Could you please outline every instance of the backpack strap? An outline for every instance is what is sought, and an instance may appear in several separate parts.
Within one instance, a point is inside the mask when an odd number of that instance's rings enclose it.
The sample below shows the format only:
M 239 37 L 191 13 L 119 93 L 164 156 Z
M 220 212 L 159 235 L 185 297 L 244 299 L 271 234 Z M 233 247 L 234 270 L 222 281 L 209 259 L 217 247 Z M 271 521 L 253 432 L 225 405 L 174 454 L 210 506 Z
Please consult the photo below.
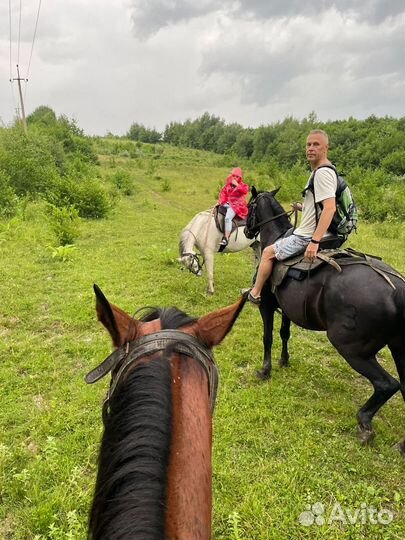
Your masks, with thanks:
M 316 203 L 315 198 L 315 190 L 314 183 L 315 175 L 318 170 L 322 168 L 327 168 L 332 170 L 335 172 L 337 180 L 337 187 L 335 195 L 336 199 L 337 199 L 346 187 L 346 184 L 343 179 L 339 175 L 335 166 L 331 164 L 330 165 L 326 164 L 327 165 L 322 165 L 316 168 L 312 173 L 307 186 L 302 193 L 303 198 L 308 190 L 312 193 L 314 200 L 316 226 L 318 225 L 319 219 L 318 206 L 322 211 L 323 207 L 322 202 Z

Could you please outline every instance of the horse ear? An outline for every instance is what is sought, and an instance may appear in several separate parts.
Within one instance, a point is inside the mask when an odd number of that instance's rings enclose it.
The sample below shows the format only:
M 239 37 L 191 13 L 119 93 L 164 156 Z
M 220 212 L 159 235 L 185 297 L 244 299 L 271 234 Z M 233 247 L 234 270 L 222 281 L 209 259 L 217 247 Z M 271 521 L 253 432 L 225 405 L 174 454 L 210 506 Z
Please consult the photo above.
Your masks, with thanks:
M 242 297 L 239 301 L 229 306 L 210 313 L 202 317 L 195 323 L 194 328 L 196 333 L 196 337 L 206 344 L 210 348 L 219 344 L 225 337 L 231 329 L 246 302 L 246 297 Z
M 270 193 L 274 198 L 275 196 L 281 188 L 281 186 L 279 186 L 279 187 L 270 192 Z
M 253 187 L 252 185 L 251 189 L 252 197 L 255 198 L 257 197 L 258 193 L 254 185 Z
M 135 339 L 137 334 L 138 334 L 140 323 L 116 306 L 110 304 L 101 290 L 95 283 L 93 287 L 96 297 L 96 311 L 98 320 L 102 323 L 109 333 L 115 346 L 119 347 L 127 341 Z

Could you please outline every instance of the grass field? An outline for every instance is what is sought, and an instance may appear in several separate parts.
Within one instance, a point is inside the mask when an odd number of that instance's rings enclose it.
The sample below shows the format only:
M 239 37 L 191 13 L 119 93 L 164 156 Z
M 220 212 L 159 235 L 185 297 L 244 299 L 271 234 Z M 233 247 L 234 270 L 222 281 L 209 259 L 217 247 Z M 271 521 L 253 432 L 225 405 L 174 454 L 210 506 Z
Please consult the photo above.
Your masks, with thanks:
M 108 381 L 87 388 L 82 377 L 110 353 L 111 341 L 95 317 L 92 283 L 97 283 L 110 301 L 131 313 L 143 305 L 176 306 L 195 317 L 236 301 L 240 288 L 249 285 L 253 269 L 253 256 L 250 252 L 216 257 L 216 296 L 205 296 L 206 280 L 181 271 L 176 261 L 179 232 L 197 211 L 210 207 L 215 201 L 219 181 L 223 181 L 232 163 L 214 155 L 165 147 L 163 153 L 134 159 L 102 156 L 100 170 L 106 181 L 117 168 L 128 170 L 136 186 L 135 195 L 119 200 L 109 219 L 83 222 L 76 247 L 67 261 L 52 256 L 53 234 L 40 203 L 30 204 L 19 218 L 0 224 L 1 277 L 0 282 L 0 375 L 2 400 L 0 410 L 0 538 L 6 540 L 85 539 L 88 510 L 95 480 L 97 452 L 102 429 L 101 405 Z M 361 447 L 356 438 L 356 411 L 371 393 L 371 387 L 341 359 L 323 335 L 292 327 L 291 368 L 281 370 L 276 364 L 271 382 L 260 382 L 254 377 L 262 358 L 262 327 L 258 309 L 248 305 L 215 356 L 220 369 L 220 390 L 214 422 L 214 499 L 213 538 L 219 540 L 350 539 L 405 539 L 405 462 L 391 446 L 405 437 L 405 406 L 399 394 L 389 401 L 375 419 L 376 440 L 371 447 Z M 405 273 L 405 225 L 362 225 L 350 245 L 381 256 L 400 271 Z M 382 364 L 395 374 L 390 356 L 384 349 L 380 356 Z M 304 511 L 308 519 L 317 517 L 317 524 L 302 525 Z M 280 354 L 280 342 L 275 339 L 274 360 Z M 378 519 L 371 519 L 372 507 L 381 512 Z M 248 170 L 250 182 L 255 179 L 255 170 Z

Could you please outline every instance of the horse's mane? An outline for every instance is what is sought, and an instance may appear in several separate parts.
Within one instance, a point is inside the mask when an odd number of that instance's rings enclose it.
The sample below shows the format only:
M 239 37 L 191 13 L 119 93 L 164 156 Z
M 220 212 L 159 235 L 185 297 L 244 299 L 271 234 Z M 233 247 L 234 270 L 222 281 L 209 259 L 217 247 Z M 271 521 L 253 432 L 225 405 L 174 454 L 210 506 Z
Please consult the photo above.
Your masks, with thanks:
M 275 197 L 272 192 L 261 191 L 257 193 L 259 197 L 259 194 L 263 200 L 264 199 L 271 207 L 273 215 L 277 215 L 281 214 L 285 211 L 281 204 Z M 283 215 L 285 216 L 280 216 L 278 224 L 277 224 L 279 228 L 287 229 L 291 227 L 291 223 L 287 215 Z
M 120 383 L 110 400 L 110 410 L 106 423 L 99 455 L 99 467 L 94 499 L 90 516 L 89 537 L 93 540 L 111 540 L 121 538 L 129 538 L 146 540 L 164 537 L 165 490 L 171 438 L 171 373 L 170 362 L 160 356 L 140 365 L 128 373 L 127 377 Z M 142 320 L 146 322 L 160 317 L 163 328 L 176 328 L 191 323 L 195 320 L 176 308 L 154 309 L 149 308 Z
M 196 237 L 200 228 L 199 222 L 203 216 L 207 220 L 212 213 L 212 208 L 204 211 L 197 213 L 181 232 L 180 235 L 179 245 L 179 249 L 180 257 L 188 249 L 186 245 L 187 240 L 192 236 L 192 247 L 198 239 Z

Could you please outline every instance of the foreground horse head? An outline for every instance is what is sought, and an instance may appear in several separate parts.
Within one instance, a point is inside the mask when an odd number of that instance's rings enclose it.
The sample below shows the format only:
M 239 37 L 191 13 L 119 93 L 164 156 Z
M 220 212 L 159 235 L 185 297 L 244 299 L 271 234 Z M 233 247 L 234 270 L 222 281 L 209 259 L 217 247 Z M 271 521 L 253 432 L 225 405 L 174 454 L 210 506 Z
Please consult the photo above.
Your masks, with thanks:
M 111 370 L 112 380 L 103 408 L 104 430 L 99 457 L 99 467 L 89 526 L 89 536 L 92 540 L 143 539 L 209 540 L 211 533 L 211 452 L 212 436 L 211 417 L 214 405 L 217 385 L 217 372 L 210 349 L 219 344 L 231 329 L 246 301 L 242 298 L 232 305 L 195 319 L 174 308 L 153 310 L 137 321 L 119 308 L 109 303 L 99 288 L 95 286 L 97 317 L 109 332 L 116 350 L 97 368 L 87 375 L 86 382 L 95 382 Z
M 274 312 L 279 306 L 283 313 L 280 334 L 283 342 L 281 364 L 287 366 L 289 357 L 287 345 L 290 334 L 290 321 L 306 329 L 325 331 L 330 342 L 351 367 L 371 382 L 375 391 L 357 413 L 359 439 L 363 444 L 371 441 L 375 435 L 372 426 L 373 417 L 384 404 L 399 390 L 405 400 L 405 277 L 391 267 L 376 258 L 368 256 L 360 257 L 351 264 L 343 265 L 339 273 L 330 265 L 322 266 L 301 282 L 289 276 L 273 291 L 268 281 L 262 292 L 260 310 L 264 325 L 264 361 L 260 376 L 267 379 L 271 373 L 271 358 Z M 271 245 L 287 231 L 290 226 L 286 213 L 275 198 L 275 192 L 254 193 L 251 201 L 247 223 L 253 233 L 260 229 L 261 238 L 265 245 Z M 390 349 L 398 374 L 399 382 L 378 363 L 377 354 L 385 345 Z M 401 452 L 405 454 L 405 439 L 398 446 Z

